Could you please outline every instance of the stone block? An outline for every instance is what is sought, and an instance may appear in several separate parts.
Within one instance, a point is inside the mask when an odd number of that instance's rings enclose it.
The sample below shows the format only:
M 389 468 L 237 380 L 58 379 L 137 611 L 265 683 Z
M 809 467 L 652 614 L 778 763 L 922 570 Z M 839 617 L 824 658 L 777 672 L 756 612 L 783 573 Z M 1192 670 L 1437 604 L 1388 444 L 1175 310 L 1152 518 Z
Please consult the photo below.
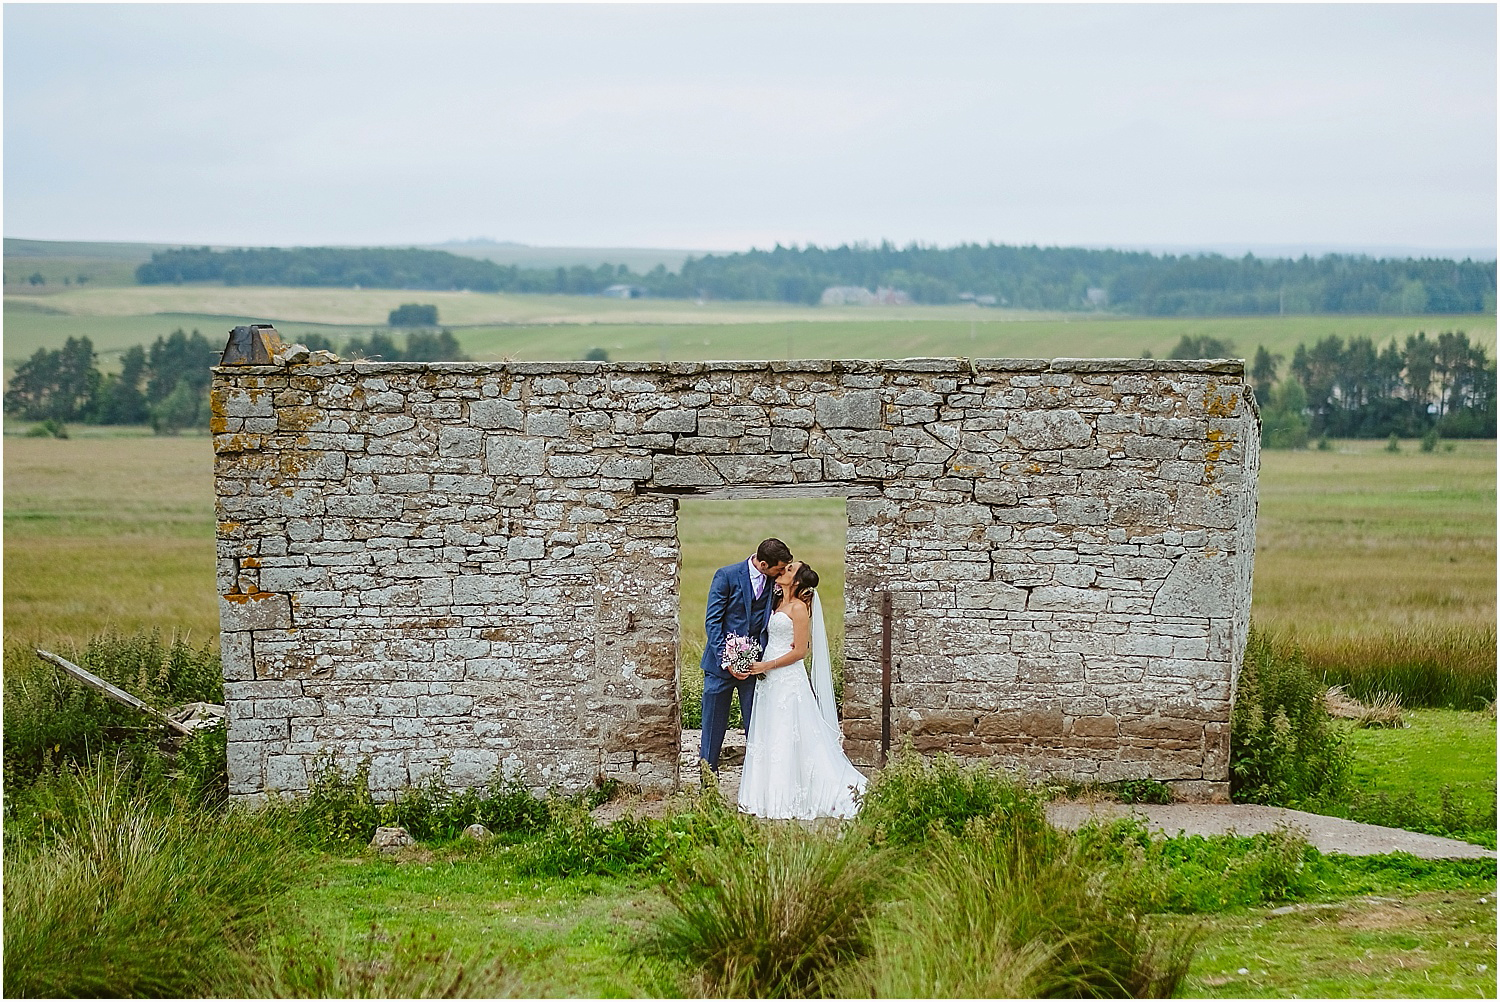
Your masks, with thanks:
M 545 443 L 540 440 L 508 437 L 492 437 L 487 440 L 486 472 L 498 476 L 538 476 L 544 472 Z
M 587 454 L 554 454 L 546 461 L 546 468 L 549 475 L 560 478 L 575 478 L 592 476 L 598 472 L 603 462 L 599 457 Z
M 883 403 L 879 390 L 852 391 L 841 394 L 822 394 L 817 397 L 815 403 L 816 424 L 826 429 L 833 428 L 876 429 L 883 425 Z
M 542 538 L 530 537 L 514 537 L 507 542 L 506 557 L 510 560 L 527 560 L 542 559 L 545 554 L 545 542 Z
M 1026 449 L 1042 450 L 1086 447 L 1092 442 L 1093 430 L 1089 422 L 1077 410 L 1060 409 L 1031 411 L 1013 414 L 1007 424 L 1006 433 Z
M 484 399 L 473 401 L 469 406 L 469 421 L 476 428 L 488 430 L 522 430 L 524 423 L 523 414 L 519 406 L 512 401 L 500 399 Z
M 974 489 L 974 497 L 976 501 L 992 505 L 1011 506 L 1017 504 L 1019 500 L 1019 492 L 1014 483 L 984 479 L 975 480 Z
M 222 670 L 226 681 L 246 681 L 254 679 L 253 634 L 249 632 L 221 632 L 220 643 L 220 651 Z
M 265 758 L 265 786 L 268 791 L 297 792 L 306 791 L 309 787 L 305 760 L 299 755 L 270 755 Z
M 1102 715 L 1101 716 L 1083 717 L 1074 719 L 1071 726 L 1071 733 L 1079 736 L 1101 738 L 1117 738 L 1119 734 L 1119 719 L 1112 716 Z
M 284 594 L 265 592 L 247 594 L 232 593 L 220 596 L 220 614 L 221 630 L 225 632 L 288 629 L 292 626 L 290 599 Z
M 1028 599 L 1027 610 L 1034 612 L 1100 612 L 1107 608 L 1110 593 L 1102 590 L 1053 585 L 1032 588 Z
M 439 429 L 438 440 L 438 455 L 447 458 L 459 458 L 478 457 L 483 453 L 484 435 L 482 429 L 450 426 L 445 426 Z
M 1235 613 L 1235 580 L 1233 564 L 1226 555 L 1209 555 L 1199 552 L 1190 552 L 1180 557 L 1153 597 L 1151 611 L 1153 615 L 1164 616 L 1228 618 Z
M 522 603 L 526 597 L 519 576 L 460 575 L 453 579 L 453 604 L 461 606 L 483 606 Z
M 650 457 L 616 457 L 604 461 L 599 472 L 602 477 L 614 479 L 647 480 L 652 477 L 653 465 Z
M 654 456 L 653 461 L 653 471 L 652 482 L 662 486 L 719 486 L 725 483 L 724 477 L 703 458 L 696 456 Z
M 672 409 L 658 412 L 644 422 L 642 430 L 647 433 L 667 433 L 692 434 L 697 432 L 698 420 L 698 411 L 693 409 Z
M 958 609 L 981 609 L 1011 611 L 1022 611 L 1026 608 L 1027 594 L 1024 590 L 999 581 L 959 583 L 956 588 L 956 600 Z

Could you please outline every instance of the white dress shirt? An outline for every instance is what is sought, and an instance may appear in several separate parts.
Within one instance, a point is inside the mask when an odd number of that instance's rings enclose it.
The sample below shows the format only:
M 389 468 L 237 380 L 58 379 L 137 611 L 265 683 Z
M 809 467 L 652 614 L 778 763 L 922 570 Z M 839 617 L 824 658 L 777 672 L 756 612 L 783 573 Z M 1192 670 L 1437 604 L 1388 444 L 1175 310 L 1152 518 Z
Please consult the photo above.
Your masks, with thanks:
M 763 593 L 766 583 L 766 577 L 755 565 L 754 558 L 747 559 L 747 565 L 750 575 L 755 598 L 759 599 Z

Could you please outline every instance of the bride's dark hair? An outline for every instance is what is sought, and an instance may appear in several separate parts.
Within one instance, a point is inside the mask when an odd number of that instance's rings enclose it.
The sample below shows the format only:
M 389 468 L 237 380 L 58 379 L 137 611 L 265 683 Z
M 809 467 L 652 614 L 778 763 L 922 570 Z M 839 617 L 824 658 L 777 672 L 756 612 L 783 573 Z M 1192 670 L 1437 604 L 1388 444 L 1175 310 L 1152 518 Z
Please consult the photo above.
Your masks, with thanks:
M 791 589 L 791 594 L 811 607 L 812 593 L 819 583 L 819 575 L 807 563 L 802 563 L 795 574 Z

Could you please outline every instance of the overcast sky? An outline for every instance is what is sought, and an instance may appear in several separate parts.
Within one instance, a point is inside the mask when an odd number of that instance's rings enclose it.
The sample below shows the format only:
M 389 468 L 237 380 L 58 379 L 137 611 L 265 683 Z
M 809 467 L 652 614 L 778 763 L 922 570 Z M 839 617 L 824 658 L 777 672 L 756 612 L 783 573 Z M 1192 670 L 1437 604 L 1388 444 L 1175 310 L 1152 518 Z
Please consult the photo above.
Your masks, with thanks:
M 35 238 L 266 245 L 426 243 L 477 236 L 539 245 L 722 248 L 868 240 L 1172 247 L 1400 248 L 1494 252 L 1496 233 L 1496 7 L 1488 5 L 1065 6 L 6 5 L 4 12 L 4 235 Z

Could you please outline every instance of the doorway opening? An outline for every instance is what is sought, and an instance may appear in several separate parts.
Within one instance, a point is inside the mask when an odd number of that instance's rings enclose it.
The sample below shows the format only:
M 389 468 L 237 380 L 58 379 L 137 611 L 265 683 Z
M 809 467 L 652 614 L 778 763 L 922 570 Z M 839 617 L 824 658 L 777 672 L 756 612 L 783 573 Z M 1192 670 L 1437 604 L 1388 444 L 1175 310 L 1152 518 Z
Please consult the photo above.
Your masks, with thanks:
M 706 602 L 715 570 L 748 559 L 762 540 L 773 536 L 786 542 L 796 559 L 810 564 L 820 575 L 818 590 L 827 629 L 836 697 L 842 706 L 844 649 L 844 595 L 848 519 L 845 497 L 794 497 L 767 496 L 731 500 L 679 497 L 677 523 L 680 560 L 679 586 L 678 679 L 685 764 L 695 761 L 698 731 L 701 727 Z M 731 707 L 724 765 L 733 766 L 743 743 L 743 721 L 737 697 Z

